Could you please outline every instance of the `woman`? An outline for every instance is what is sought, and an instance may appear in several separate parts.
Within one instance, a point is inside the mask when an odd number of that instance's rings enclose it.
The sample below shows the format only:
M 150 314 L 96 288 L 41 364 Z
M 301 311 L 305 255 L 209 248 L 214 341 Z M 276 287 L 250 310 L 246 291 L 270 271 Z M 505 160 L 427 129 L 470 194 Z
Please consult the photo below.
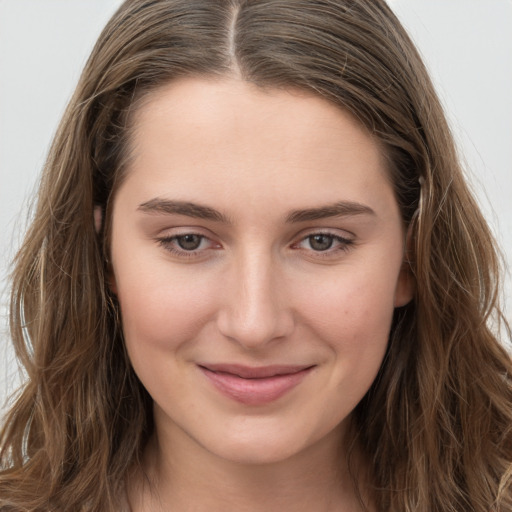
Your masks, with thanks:
M 464 181 L 443 112 L 421 60 L 402 27 L 383 1 L 303 0 L 220 1 L 127 0 L 101 34 L 57 134 L 45 170 L 34 221 L 18 256 L 13 285 L 11 320 L 13 341 L 29 378 L 8 416 L 1 437 L 0 510 L 294 510 L 465 511 L 512 510 L 510 491 L 512 459 L 510 360 L 487 321 L 501 318 L 497 300 L 497 258 L 492 237 Z

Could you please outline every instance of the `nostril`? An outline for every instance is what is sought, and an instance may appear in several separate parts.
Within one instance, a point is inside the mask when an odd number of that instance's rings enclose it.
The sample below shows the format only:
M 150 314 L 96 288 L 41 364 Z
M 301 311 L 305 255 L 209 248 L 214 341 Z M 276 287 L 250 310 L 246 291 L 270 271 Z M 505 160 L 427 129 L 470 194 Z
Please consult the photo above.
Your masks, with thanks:
M 293 331 L 293 319 L 289 312 L 289 302 L 286 296 L 286 291 L 280 286 L 279 269 L 271 251 L 261 243 L 259 247 L 247 244 L 241 244 L 241 248 L 226 280 L 226 286 L 224 290 L 224 301 L 219 310 L 218 321 L 218 329 L 225 336 L 248 348 L 256 348 L 264 345 L 269 342 L 284 338 Z
M 235 341 L 241 345 L 250 348 L 256 348 L 270 342 L 285 338 L 293 331 L 293 320 L 287 312 L 281 309 L 268 307 L 266 311 L 259 310 L 245 311 L 225 311 L 220 314 L 218 318 L 218 328 L 222 335 Z

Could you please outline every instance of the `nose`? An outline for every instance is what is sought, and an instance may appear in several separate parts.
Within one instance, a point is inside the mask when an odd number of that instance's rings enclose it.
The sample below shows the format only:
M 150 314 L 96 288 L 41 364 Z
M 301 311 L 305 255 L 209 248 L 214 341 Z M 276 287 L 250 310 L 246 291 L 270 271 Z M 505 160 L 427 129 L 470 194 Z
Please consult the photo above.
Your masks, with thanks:
M 228 272 L 225 285 L 223 307 L 218 315 L 218 328 L 223 335 L 235 341 L 245 348 L 254 350 L 264 347 L 269 343 L 289 336 L 294 328 L 293 313 L 286 295 L 285 279 L 277 264 L 269 254 L 263 254 L 261 252 L 252 251 L 244 257 L 238 259 Z

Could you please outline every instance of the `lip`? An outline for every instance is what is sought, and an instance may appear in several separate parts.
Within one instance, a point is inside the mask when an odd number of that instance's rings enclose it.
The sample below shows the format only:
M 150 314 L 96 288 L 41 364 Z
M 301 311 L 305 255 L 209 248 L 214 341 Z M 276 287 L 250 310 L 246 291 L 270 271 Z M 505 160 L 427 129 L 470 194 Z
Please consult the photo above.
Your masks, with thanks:
M 245 405 L 263 405 L 276 401 L 297 386 L 313 369 L 315 365 L 275 365 L 260 367 L 252 367 L 234 364 L 202 364 L 198 367 L 202 372 L 215 387 L 219 391 L 226 396 Z

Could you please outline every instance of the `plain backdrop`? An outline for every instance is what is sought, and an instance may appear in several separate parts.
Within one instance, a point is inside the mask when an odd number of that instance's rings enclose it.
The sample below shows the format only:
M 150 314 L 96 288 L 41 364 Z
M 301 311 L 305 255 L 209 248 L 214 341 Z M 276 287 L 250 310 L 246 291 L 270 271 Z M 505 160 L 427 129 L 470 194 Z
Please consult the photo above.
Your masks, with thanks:
M 119 4 L 121 0 L 0 0 L 0 409 L 6 398 L 20 382 L 20 377 L 8 339 L 7 328 L 8 274 L 9 264 L 18 246 L 26 224 L 28 202 L 33 193 L 52 137 L 90 50 L 106 21 Z M 512 0 L 388 0 L 420 48 L 430 70 L 446 108 L 461 151 L 467 163 L 468 175 L 484 211 L 500 242 L 509 266 L 512 261 L 512 30 Z M 509 277 L 505 290 L 507 317 L 512 320 L 512 288 Z

